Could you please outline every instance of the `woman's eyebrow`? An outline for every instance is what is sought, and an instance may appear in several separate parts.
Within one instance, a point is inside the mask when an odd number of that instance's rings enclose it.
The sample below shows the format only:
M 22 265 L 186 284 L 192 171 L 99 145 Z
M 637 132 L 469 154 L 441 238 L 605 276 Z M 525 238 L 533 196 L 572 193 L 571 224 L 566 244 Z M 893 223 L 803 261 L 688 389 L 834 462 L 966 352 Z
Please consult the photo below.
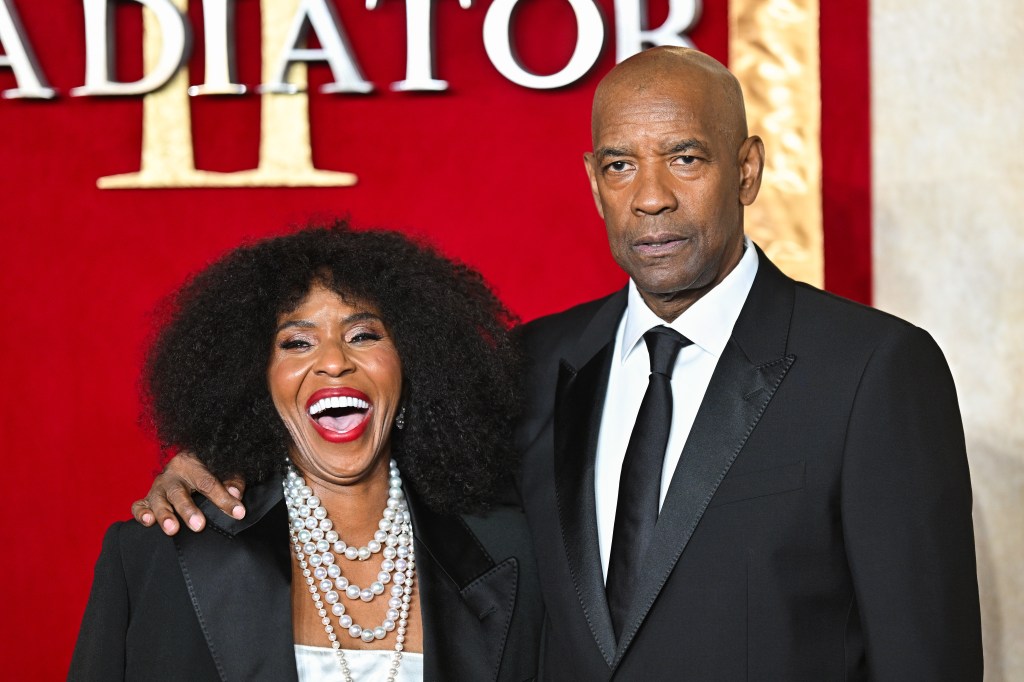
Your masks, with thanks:
M 367 311 L 363 311 L 345 317 L 342 321 L 343 324 L 350 324 L 370 320 L 374 320 L 383 322 L 377 314 Z M 288 328 L 301 328 L 306 329 L 318 327 L 314 322 L 306 320 L 287 320 L 279 325 L 274 332 L 277 333 Z

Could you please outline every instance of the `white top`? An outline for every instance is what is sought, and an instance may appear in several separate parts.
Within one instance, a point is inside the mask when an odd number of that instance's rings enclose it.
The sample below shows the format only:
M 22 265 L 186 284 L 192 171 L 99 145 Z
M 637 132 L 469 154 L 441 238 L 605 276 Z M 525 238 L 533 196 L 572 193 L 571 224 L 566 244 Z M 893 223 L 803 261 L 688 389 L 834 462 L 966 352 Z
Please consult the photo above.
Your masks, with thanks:
M 669 326 L 693 342 L 679 352 L 672 373 L 673 416 L 662 474 L 659 507 L 663 504 L 675 469 L 719 358 L 723 351 L 752 285 L 758 266 L 757 252 L 746 238 L 744 253 L 739 263 L 725 279 L 697 301 L 670 324 L 658 317 L 645 303 L 633 281 L 629 285 L 627 308 L 618 328 L 599 434 L 595 466 L 595 487 L 598 535 L 603 572 L 607 579 L 622 463 L 638 411 L 649 382 L 650 368 L 649 352 L 642 336 L 652 328 L 661 325 Z
M 332 648 L 294 644 L 299 682 L 334 682 L 342 678 L 339 662 Z M 394 652 L 393 650 L 357 650 L 343 649 L 344 655 L 354 682 L 379 682 L 387 679 Z M 423 654 L 403 652 L 397 675 L 396 682 L 423 682 Z

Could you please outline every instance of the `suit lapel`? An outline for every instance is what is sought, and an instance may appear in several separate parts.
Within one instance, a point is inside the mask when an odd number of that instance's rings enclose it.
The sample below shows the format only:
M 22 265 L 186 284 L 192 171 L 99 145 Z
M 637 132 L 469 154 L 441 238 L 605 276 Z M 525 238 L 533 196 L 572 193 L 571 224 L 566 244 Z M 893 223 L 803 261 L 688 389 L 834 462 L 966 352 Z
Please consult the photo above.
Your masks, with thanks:
M 554 426 L 554 469 L 558 516 L 564 548 L 577 595 L 592 634 L 607 663 L 611 666 L 615 653 L 615 637 L 607 605 L 598 541 L 594 484 L 594 469 L 597 441 L 613 351 L 615 330 L 625 308 L 627 291 L 623 290 L 608 299 L 582 334 L 576 347 L 561 362 L 557 387 Z
M 256 679 L 297 680 L 294 655 L 290 589 L 291 571 L 286 511 L 278 477 L 246 491 L 247 517 L 241 521 L 230 519 L 206 501 L 199 504 L 210 523 L 205 533 L 179 533 L 175 538 L 180 564 L 201 627 L 221 678 L 225 680 L 249 680 Z
M 645 561 L 645 569 L 627 627 L 620 641 L 615 662 L 621 660 L 696 529 L 712 497 L 758 422 L 795 359 L 786 353 L 789 323 L 792 314 L 793 284 L 758 249 L 759 261 L 758 273 L 729 341 L 719 360 L 672 478 Z
M 518 564 L 512 557 L 496 565 L 466 524 L 460 517 L 434 513 L 411 493 L 409 500 L 415 534 L 417 583 L 424 626 L 424 679 L 467 679 L 492 680 L 497 678 L 517 594 Z

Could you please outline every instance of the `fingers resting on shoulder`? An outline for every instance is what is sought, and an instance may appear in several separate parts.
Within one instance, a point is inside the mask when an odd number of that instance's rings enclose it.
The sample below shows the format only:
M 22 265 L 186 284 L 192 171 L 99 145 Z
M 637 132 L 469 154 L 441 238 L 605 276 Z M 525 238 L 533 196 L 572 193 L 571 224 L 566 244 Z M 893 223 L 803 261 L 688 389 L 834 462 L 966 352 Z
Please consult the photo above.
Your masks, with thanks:
M 246 513 L 241 501 L 245 486 L 243 480 L 229 479 L 223 482 L 214 477 L 191 452 L 182 451 L 168 462 L 163 472 L 156 477 L 147 496 L 133 503 L 132 514 L 139 523 L 149 527 L 157 522 L 166 535 L 175 535 L 180 527 L 179 516 L 192 531 L 201 531 L 205 526 L 205 517 L 193 501 L 191 492 L 198 492 L 207 498 L 226 514 L 237 519 L 242 519 Z

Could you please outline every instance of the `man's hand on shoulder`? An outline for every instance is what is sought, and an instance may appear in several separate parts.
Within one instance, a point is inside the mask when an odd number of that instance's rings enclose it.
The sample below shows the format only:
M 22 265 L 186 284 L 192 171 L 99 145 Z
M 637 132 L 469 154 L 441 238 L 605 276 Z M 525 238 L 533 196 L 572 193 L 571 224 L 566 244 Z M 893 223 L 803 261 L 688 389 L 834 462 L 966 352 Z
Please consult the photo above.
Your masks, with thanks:
M 205 517 L 192 501 L 191 492 L 198 492 L 206 497 L 227 515 L 240 520 L 246 513 L 241 501 L 246 483 L 239 479 L 217 480 L 191 452 L 183 451 L 170 460 L 162 473 L 156 477 L 147 496 L 133 503 L 131 512 L 137 521 L 147 527 L 157 523 L 168 537 L 177 533 L 180 525 L 178 517 L 186 521 L 189 528 L 197 532 L 205 527 Z

